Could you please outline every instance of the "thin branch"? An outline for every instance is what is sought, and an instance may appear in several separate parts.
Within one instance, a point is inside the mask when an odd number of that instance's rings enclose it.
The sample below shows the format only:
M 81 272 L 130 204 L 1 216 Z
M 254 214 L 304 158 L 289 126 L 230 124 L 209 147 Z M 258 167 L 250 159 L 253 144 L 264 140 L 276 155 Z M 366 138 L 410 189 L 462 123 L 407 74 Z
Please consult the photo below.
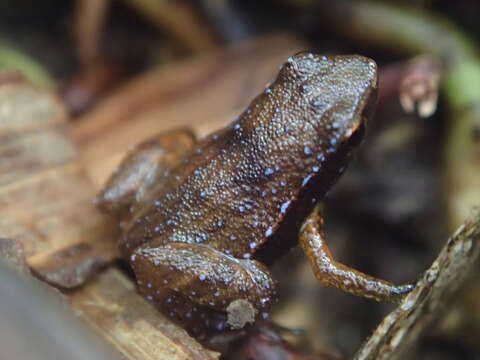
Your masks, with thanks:
M 427 328 L 446 309 L 448 304 L 454 297 L 458 290 L 464 283 L 468 275 L 476 263 L 480 253 L 480 209 L 475 209 L 466 222 L 458 228 L 456 232 L 452 235 L 433 264 L 425 273 L 414 289 L 402 302 L 399 307 L 389 314 L 380 324 L 372 335 L 356 354 L 355 359 L 360 360 L 374 359 L 378 360 L 387 359 L 399 359 L 414 343 Z

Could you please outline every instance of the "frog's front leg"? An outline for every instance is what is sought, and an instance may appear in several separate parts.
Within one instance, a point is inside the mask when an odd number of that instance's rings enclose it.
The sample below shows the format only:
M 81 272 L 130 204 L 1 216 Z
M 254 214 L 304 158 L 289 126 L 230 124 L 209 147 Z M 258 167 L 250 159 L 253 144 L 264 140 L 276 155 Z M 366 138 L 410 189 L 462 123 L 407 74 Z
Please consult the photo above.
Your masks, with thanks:
M 335 261 L 328 247 L 323 229 L 323 219 L 318 205 L 305 222 L 302 227 L 299 241 L 300 245 L 308 257 L 316 278 L 325 285 L 335 287 L 351 293 L 355 295 L 372 298 L 378 301 L 387 302 L 397 302 L 401 300 L 404 295 L 413 289 L 412 285 L 395 286 L 395 285 L 386 281 L 372 277 Z
M 175 316 L 181 320 L 186 321 L 204 308 L 211 309 L 226 315 L 226 322 L 232 329 L 241 328 L 248 322 L 252 322 L 257 317 L 267 314 L 272 304 L 276 300 L 275 283 L 268 270 L 264 265 L 254 260 L 238 259 L 203 244 L 177 243 L 164 244 L 156 240 L 137 248 L 130 257 L 130 263 L 135 273 L 140 290 L 147 298 L 165 306 L 177 300 L 177 308 L 170 306 L 169 310 L 175 312 Z M 184 303 L 194 304 L 189 306 Z
M 195 136 L 191 131 L 184 129 L 178 129 L 159 134 L 139 144 L 132 149 L 123 160 L 118 168 L 109 179 L 101 192 L 96 199 L 96 203 L 103 211 L 120 219 L 125 220 L 129 212 L 134 212 L 132 205 L 141 203 L 143 199 L 148 198 L 148 194 L 151 189 L 160 185 L 166 178 L 166 173 L 173 167 L 179 163 L 185 153 L 191 149 L 196 143 Z

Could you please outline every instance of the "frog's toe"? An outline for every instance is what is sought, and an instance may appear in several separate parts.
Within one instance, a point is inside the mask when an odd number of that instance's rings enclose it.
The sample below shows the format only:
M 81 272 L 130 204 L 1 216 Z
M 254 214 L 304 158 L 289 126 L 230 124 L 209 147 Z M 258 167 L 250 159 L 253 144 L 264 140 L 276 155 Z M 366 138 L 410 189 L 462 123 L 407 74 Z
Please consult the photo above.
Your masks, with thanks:
M 415 285 L 411 284 L 407 284 L 405 285 L 397 286 L 393 288 L 392 295 L 392 300 L 395 302 L 400 302 L 403 298 L 406 295 L 412 291 L 415 287 Z
M 408 284 L 406 285 L 399 286 L 395 289 L 395 293 L 399 295 L 403 295 L 407 294 L 412 291 L 415 287 L 416 286 L 412 284 Z

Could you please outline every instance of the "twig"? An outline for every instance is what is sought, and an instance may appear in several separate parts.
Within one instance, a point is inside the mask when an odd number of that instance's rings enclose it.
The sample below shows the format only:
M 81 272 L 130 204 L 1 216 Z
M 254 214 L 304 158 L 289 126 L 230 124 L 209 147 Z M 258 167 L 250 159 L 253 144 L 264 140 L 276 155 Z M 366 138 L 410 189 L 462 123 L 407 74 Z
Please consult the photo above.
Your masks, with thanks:
M 425 273 L 414 289 L 402 302 L 399 307 L 389 314 L 381 323 L 367 341 L 356 354 L 355 359 L 360 360 L 374 359 L 378 360 L 385 359 L 398 359 L 406 352 L 433 321 L 442 313 L 466 279 L 469 273 L 475 265 L 480 253 L 480 209 L 475 209 L 469 218 L 450 238 L 433 264 Z
M 177 46 L 181 47 L 193 53 L 200 53 L 212 50 L 218 46 L 218 40 L 208 31 L 208 27 L 197 11 L 185 1 L 169 1 L 147 0 L 124 0 L 124 2 L 140 13 L 146 19 L 151 21 L 156 27 L 165 32 L 175 41 Z
M 100 54 L 99 44 L 107 12 L 109 8 L 110 2 L 109 0 L 77 0 L 74 15 L 73 35 L 75 39 L 77 48 L 77 54 L 81 63 L 85 67 L 99 62 Z

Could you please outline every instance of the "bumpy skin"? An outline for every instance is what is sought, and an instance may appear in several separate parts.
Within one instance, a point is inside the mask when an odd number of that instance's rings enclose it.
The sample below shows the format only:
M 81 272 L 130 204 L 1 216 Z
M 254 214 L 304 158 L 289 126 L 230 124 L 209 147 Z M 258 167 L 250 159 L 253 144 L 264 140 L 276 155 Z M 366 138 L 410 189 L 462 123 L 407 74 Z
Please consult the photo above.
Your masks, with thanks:
M 184 154 L 194 146 L 196 142 L 195 136 L 191 131 L 180 129 L 163 133 L 137 146 L 126 156 L 121 165 L 110 178 L 102 191 L 97 197 L 96 201 L 99 208 L 125 222 L 145 200 L 147 203 L 150 199 L 150 192 L 161 186 L 168 176 L 168 171 L 182 160 Z
M 228 306 L 237 299 L 245 299 L 252 305 L 257 315 L 266 314 L 275 298 L 275 284 L 268 270 L 262 263 L 269 265 L 285 250 L 296 244 L 301 226 L 316 204 L 344 171 L 353 151 L 363 136 L 365 121 L 371 116 L 376 99 L 377 81 L 376 65 L 372 60 L 358 56 L 342 56 L 328 57 L 302 53 L 289 58 L 281 69 L 277 78 L 231 125 L 200 141 L 191 149 L 184 147 L 185 153 L 162 172 L 150 176 L 148 195 L 140 200 L 118 196 L 124 210 L 115 209 L 117 214 L 130 214 L 123 221 L 124 234 L 120 242 L 121 251 L 134 270 L 141 291 L 145 296 L 169 309 L 171 315 L 184 322 L 222 329 L 227 325 L 226 316 Z M 395 300 L 411 288 L 407 286 L 399 287 L 370 277 L 333 261 L 324 238 L 318 211 L 314 211 L 303 228 L 299 242 L 309 257 L 316 276 L 322 282 L 356 294 L 389 301 Z M 116 186 L 105 191 L 110 193 L 123 182 L 113 180 Z M 122 167 L 113 178 L 125 177 Z M 349 278 L 342 277 L 347 271 Z

